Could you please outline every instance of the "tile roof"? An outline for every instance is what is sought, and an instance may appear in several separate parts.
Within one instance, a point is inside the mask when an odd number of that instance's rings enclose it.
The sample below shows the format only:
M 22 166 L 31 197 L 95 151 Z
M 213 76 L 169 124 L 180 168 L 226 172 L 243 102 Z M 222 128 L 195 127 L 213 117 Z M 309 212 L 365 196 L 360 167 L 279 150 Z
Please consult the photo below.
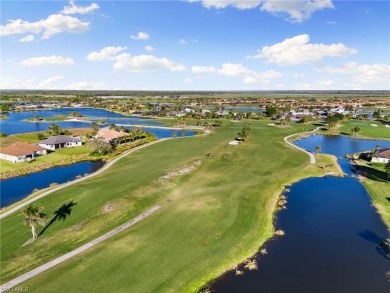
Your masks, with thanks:
M 52 136 L 46 139 L 39 142 L 39 144 L 45 144 L 50 145 L 61 144 L 69 142 L 80 142 L 81 140 L 77 138 L 67 136 L 63 135 L 60 135 L 56 136 Z
M 0 149 L 0 153 L 15 156 L 23 156 L 32 154 L 37 151 L 41 151 L 45 150 L 45 149 L 35 145 L 29 144 L 22 142 L 17 142 L 7 147 L 1 148 Z
M 385 158 L 390 159 L 390 148 L 384 148 L 386 149 L 379 150 L 376 155 L 376 157 Z
M 102 128 L 104 129 L 100 129 L 97 134 L 97 137 L 101 137 L 102 138 L 112 140 L 110 139 L 115 139 L 121 137 L 128 136 L 129 134 L 125 132 L 113 130 L 111 130 L 108 128 Z

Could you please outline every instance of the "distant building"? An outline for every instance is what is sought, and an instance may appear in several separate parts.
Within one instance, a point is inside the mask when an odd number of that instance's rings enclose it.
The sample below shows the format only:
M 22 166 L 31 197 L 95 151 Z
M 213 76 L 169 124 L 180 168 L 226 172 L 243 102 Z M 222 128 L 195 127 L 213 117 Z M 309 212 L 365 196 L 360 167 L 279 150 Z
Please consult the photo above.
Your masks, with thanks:
M 82 142 L 80 139 L 63 135 L 59 135 L 57 136 L 52 136 L 47 139 L 40 141 L 38 145 L 46 149 L 50 150 L 54 150 L 62 148 L 82 146 Z
M 385 163 L 385 164 L 389 162 L 390 160 L 390 148 L 386 148 L 386 149 L 379 150 L 376 154 L 376 155 L 371 158 L 371 163 Z
M 10 161 L 14 163 L 26 161 L 31 160 L 40 155 L 46 155 L 47 153 L 46 149 L 43 148 L 35 145 L 29 144 L 22 142 L 17 142 L 7 147 L 1 148 L 0 149 L 0 159 L 4 159 Z

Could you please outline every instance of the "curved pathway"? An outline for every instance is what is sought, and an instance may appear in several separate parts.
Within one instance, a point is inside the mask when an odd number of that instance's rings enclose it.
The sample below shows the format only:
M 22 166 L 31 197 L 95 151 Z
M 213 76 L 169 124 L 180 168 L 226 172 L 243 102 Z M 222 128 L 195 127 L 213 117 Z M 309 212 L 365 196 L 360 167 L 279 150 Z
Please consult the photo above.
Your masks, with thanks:
M 93 173 L 84 177 L 75 180 L 61 185 L 57 187 L 43 193 L 31 199 L 26 201 L 7 211 L 1 214 L 0 215 L 0 219 L 1 219 L 15 212 L 39 199 L 40 199 L 54 192 L 83 181 L 91 178 L 95 176 L 100 174 L 109 168 L 119 160 L 128 155 L 138 150 L 143 148 L 172 138 L 162 138 L 164 139 L 159 139 L 150 143 L 145 144 L 131 149 L 118 157 L 107 163 L 100 169 Z
M 161 206 L 156 206 L 143 213 L 130 221 L 123 224 L 103 235 L 85 244 L 80 247 L 53 260 L 45 264 L 22 275 L 4 284 L 0 285 L 0 292 L 10 292 L 13 287 L 51 268 L 71 258 L 76 255 L 81 253 L 94 246 L 111 237 L 132 226 L 161 208 Z
M 299 150 L 304 152 L 309 155 L 310 159 L 310 163 L 315 164 L 316 162 L 315 156 L 310 152 L 300 147 L 299 147 L 288 141 L 289 138 L 294 136 L 304 134 L 313 133 L 319 129 L 319 127 L 317 127 L 317 128 L 308 132 L 298 133 L 294 134 L 284 137 L 284 141 L 291 146 Z

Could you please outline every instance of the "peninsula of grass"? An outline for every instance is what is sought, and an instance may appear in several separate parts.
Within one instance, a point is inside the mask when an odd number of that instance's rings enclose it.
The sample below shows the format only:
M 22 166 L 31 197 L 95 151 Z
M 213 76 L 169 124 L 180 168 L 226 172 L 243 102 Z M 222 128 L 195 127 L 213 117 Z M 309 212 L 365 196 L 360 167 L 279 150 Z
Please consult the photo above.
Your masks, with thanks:
M 37 122 L 35 123 L 44 122 L 61 122 L 70 119 L 74 118 L 67 115 L 53 115 L 55 116 L 43 117 L 39 117 L 38 119 L 32 118 L 25 119 L 22 121 L 27 122 Z
M 373 166 L 366 161 L 360 159 L 358 160 L 354 160 L 357 166 L 356 166 L 360 174 L 359 179 L 370 195 L 372 199 L 372 203 L 378 211 L 381 217 L 390 231 L 390 182 L 387 178 L 385 171 L 385 164 Z
M 35 292 L 78 291 L 80 287 L 85 291 L 99 290 L 137 292 L 165 291 L 176 292 L 195 292 L 227 270 L 254 254 L 263 243 L 274 234 L 273 219 L 276 202 L 285 186 L 306 177 L 322 175 L 326 172 L 317 165 L 309 164 L 308 155 L 285 144 L 282 138 L 300 130 L 301 126 L 292 125 L 288 128 L 276 128 L 267 126 L 267 122 L 253 122 L 251 134 L 247 141 L 237 146 L 228 145 L 229 141 L 237 137 L 238 128 L 243 127 L 243 122 L 222 126 L 206 136 L 167 140 L 147 147 L 122 159 L 105 172 L 95 177 L 54 193 L 37 201 L 37 205 L 45 207 L 45 212 L 52 217 L 54 212 L 73 203 L 70 214 L 62 221 L 54 221 L 34 243 L 22 246 L 31 236 L 30 230 L 23 225 L 23 216 L 18 211 L 1 220 L 1 254 L 2 272 L 1 283 L 20 275 L 93 239 L 138 215 L 156 204 L 163 205 L 162 209 L 136 225 L 88 251 L 22 284 Z M 201 162 L 199 166 L 187 174 L 171 178 L 162 176 L 193 166 L 195 162 Z

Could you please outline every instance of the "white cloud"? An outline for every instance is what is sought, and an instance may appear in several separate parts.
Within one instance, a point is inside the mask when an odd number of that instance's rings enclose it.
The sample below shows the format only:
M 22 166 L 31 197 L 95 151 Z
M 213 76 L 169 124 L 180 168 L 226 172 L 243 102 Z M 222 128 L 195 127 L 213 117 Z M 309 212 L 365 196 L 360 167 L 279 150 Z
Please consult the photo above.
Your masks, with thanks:
M 266 58 L 269 63 L 275 63 L 281 65 L 295 65 L 314 62 L 322 59 L 325 57 L 339 57 L 357 53 L 357 49 L 346 47 L 344 44 L 340 43 L 328 45 L 322 44 L 309 44 L 310 38 L 308 34 L 303 34 L 290 38 L 286 39 L 280 43 L 275 44 L 271 46 L 266 46 L 259 50 L 257 55 L 247 57 L 253 59 Z
M 294 73 L 294 75 L 292 75 L 296 78 L 304 78 L 305 76 L 305 74 L 303 73 L 296 73 L 298 72 Z
M 189 0 L 189 2 L 201 2 L 203 6 L 210 9 L 211 8 L 222 9 L 231 6 L 241 10 L 246 9 L 253 9 L 259 7 L 261 11 L 265 11 L 277 15 L 288 15 L 287 19 L 294 22 L 301 22 L 306 19 L 307 19 L 316 11 L 325 9 L 334 8 L 332 0 L 262 0 Z
M 105 83 L 101 82 L 90 82 L 82 81 L 80 82 L 76 82 L 68 85 L 63 89 L 70 90 L 107 90 L 109 89 L 107 85 Z
M 98 61 L 115 60 L 115 58 L 118 54 L 120 52 L 127 49 L 127 47 L 116 47 L 110 46 L 102 49 L 98 52 L 94 51 L 95 52 L 90 52 L 87 56 L 87 60 L 92 61 Z
M 321 90 L 330 89 L 328 88 L 334 84 L 335 83 L 331 80 L 321 80 L 323 81 L 318 81 L 311 83 L 302 83 L 294 84 L 294 89 L 297 90 Z
M 390 65 L 384 64 L 371 64 L 373 65 L 365 64 L 359 64 L 355 62 L 351 62 L 339 67 L 328 66 L 316 69 L 317 71 L 326 73 L 335 74 L 353 75 L 353 82 L 358 84 L 379 83 L 387 83 L 389 88 L 390 70 Z
M 239 63 L 237 64 L 231 63 L 227 63 L 222 65 L 221 69 L 216 72 L 221 75 L 235 77 L 239 77 L 243 79 L 243 82 L 248 84 L 251 83 L 267 83 L 271 79 L 278 77 L 282 75 L 280 72 L 269 70 L 262 72 L 257 72 L 246 67 Z
M 211 73 L 216 72 L 216 69 L 212 66 L 192 66 L 192 73 Z
M 187 41 L 182 38 L 178 41 L 178 44 L 183 45 L 187 45 L 188 43 L 188 41 Z
M 154 47 L 149 45 L 150 46 L 145 46 L 145 48 L 144 49 L 149 52 L 151 52 L 155 50 Z
M 53 56 L 49 56 L 35 57 L 23 60 L 20 64 L 24 66 L 34 67 L 37 66 L 60 66 L 64 65 L 67 66 L 75 64 L 73 59 L 68 57 L 68 58 L 60 56 L 52 55 Z
M 158 58 L 152 55 L 144 55 L 132 56 L 129 54 L 125 53 L 117 56 L 116 61 L 113 66 L 115 70 L 116 69 L 120 70 L 120 69 L 138 72 L 149 71 L 161 69 L 167 69 L 176 72 L 181 71 L 185 71 L 186 67 L 182 64 L 176 63 L 166 58 Z
M 202 0 L 202 5 L 207 8 L 213 8 L 220 9 L 225 8 L 229 6 L 231 6 L 235 7 L 239 9 L 252 9 L 257 7 L 263 1 L 259 0 Z M 196 1 L 189 1 L 192 2 L 198 2 Z
M 138 33 L 138 34 L 134 36 L 135 35 L 131 35 L 130 37 L 131 39 L 140 40 L 145 40 L 150 39 L 150 37 L 147 33 L 141 32 Z
M 35 40 L 35 39 L 34 35 L 28 35 L 24 37 L 20 39 L 19 38 L 19 42 L 31 42 Z
M 7 24 L 0 26 L 0 35 L 3 36 L 26 33 L 38 34 L 43 32 L 42 37 L 44 39 L 49 39 L 52 35 L 63 32 L 68 32 L 77 33 L 85 31 L 89 29 L 89 22 L 83 22 L 77 18 L 70 16 L 58 14 L 53 14 L 44 19 L 40 20 L 36 22 L 32 22 L 26 21 L 19 19 L 13 20 L 9 20 Z
M 190 78 L 186 78 L 185 81 L 187 83 L 192 83 L 192 79 Z
M 270 0 L 266 0 L 262 2 L 261 10 L 269 12 L 276 15 L 281 14 L 283 15 L 288 14 L 288 20 L 295 22 L 301 22 L 308 18 L 316 11 L 326 9 L 333 9 L 334 6 L 331 0 L 294 0 L 290 1 Z
M 93 3 L 88 6 L 78 6 L 73 3 L 75 2 L 71 0 L 70 2 L 70 6 L 65 6 L 61 13 L 66 15 L 71 14 L 88 14 L 100 8 L 99 4 Z
M 53 76 L 38 83 L 37 88 L 38 89 L 55 89 L 58 87 L 54 87 L 51 85 L 54 81 L 55 82 L 64 78 L 64 76 Z

